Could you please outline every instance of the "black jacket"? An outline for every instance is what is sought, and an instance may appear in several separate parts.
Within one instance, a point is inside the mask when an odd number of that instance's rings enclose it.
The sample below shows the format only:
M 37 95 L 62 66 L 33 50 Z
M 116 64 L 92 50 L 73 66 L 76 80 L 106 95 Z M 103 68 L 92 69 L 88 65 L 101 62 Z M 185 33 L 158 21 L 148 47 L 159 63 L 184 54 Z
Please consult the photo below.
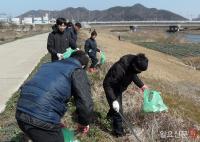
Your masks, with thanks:
M 78 120 L 80 124 L 85 125 L 89 125 L 92 114 L 93 108 L 93 104 L 91 96 L 90 84 L 86 72 L 82 68 L 80 62 L 73 58 L 69 58 L 64 60 L 43 64 L 37 72 L 32 79 L 25 83 L 21 88 L 21 94 L 17 104 L 17 110 L 25 113 L 40 120 L 51 123 L 56 124 L 60 123 L 60 120 L 63 116 L 67 110 L 66 105 L 65 105 L 69 100 L 71 96 L 74 96 L 75 101 L 78 115 Z M 25 119 L 21 121 L 26 121 Z
M 95 56 L 96 58 L 96 52 L 100 52 L 101 51 L 97 48 L 97 44 L 95 39 L 90 38 L 86 40 L 85 45 L 85 52 L 90 56 Z
M 57 53 L 62 53 L 66 52 L 66 49 L 70 47 L 73 49 L 77 48 L 76 47 L 76 45 L 69 32 L 60 32 L 57 26 L 55 24 L 52 28 L 53 30 L 49 35 L 48 37 L 47 48 L 51 55 L 52 61 L 58 60 Z
M 71 28 L 67 28 L 66 31 L 67 32 L 70 34 L 71 38 L 75 44 L 75 48 L 77 48 L 77 43 L 76 43 L 78 38 L 78 34 L 75 30 L 74 27 L 69 27 Z
M 106 92 L 110 92 L 106 94 L 113 100 L 116 100 L 117 96 L 116 97 L 117 91 L 119 94 L 126 90 L 129 84 L 131 84 L 132 81 L 140 88 L 144 85 L 137 75 L 138 74 L 141 72 L 136 71 L 135 67 L 135 55 L 125 55 L 117 62 L 112 66 L 106 75 L 106 76 L 103 83 L 104 88 Z
M 71 28 L 67 28 L 66 31 L 70 33 L 72 39 L 76 42 L 78 38 L 78 34 L 74 28 L 75 27 L 69 27 Z

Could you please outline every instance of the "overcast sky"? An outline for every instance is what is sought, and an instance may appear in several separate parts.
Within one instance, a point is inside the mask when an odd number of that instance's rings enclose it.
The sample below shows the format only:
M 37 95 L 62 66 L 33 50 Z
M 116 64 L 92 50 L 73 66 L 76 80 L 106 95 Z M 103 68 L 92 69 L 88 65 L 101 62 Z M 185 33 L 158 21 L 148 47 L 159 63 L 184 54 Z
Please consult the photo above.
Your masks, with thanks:
M 200 0 L 0 0 L 0 13 L 5 13 L 12 16 L 17 16 L 26 12 L 30 10 L 36 10 L 40 9 L 47 10 L 60 10 L 69 7 L 84 7 L 91 10 L 101 10 L 109 8 L 115 6 L 131 6 L 137 3 L 143 4 L 145 6 L 149 8 L 153 8 L 169 10 L 190 19 L 192 18 L 196 18 L 200 13 Z

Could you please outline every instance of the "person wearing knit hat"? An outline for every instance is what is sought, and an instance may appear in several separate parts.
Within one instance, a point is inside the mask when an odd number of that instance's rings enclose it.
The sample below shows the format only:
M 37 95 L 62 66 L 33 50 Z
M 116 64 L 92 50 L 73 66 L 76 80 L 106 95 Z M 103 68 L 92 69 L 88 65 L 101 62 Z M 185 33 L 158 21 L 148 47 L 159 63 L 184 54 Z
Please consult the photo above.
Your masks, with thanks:
M 107 115 L 107 118 L 112 118 L 113 134 L 118 137 L 124 135 L 124 131 L 122 125 L 122 119 L 119 113 L 123 114 L 122 103 L 122 94 L 133 81 L 141 90 L 142 93 L 146 89 L 148 89 L 148 86 L 143 83 L 139 78 L 137 75 L 138 74 L 148 69 L 148 58 L 142 53 L 139 54 L 135 55 L 128 54 L 120 58 L 120 60 L 115 63 L 109 70 L 105 77 L 104 82 L 103 80 L 103 85 L 107 100 L 110 107 L 110 109 Z

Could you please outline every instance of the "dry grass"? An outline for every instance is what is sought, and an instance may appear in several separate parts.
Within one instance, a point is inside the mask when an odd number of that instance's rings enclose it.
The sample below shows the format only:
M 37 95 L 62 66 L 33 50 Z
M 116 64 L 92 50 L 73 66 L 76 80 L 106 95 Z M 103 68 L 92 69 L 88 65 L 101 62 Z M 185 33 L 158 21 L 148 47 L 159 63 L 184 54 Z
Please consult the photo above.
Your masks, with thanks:
M 30 25 L 19 25 L 21 26 L 15 25 L 7 25 L 5 26 L 0 26 L 0 44 L 8 42 L 22 38 L 23 38 L 35 35 L 44 33 L 52 31 L 51 30 L 51 25 L 34 25 L 36 26 Z
M 183 58 L 183 62 L 187 65 L 191 66 L 192 67 L 196 70 L 200 70 L 200 57 L 186 57 L 188 58 Z
M 174 89 L 166 92 L 167 89 L 162 88 L 158 91 L 161 91 L 165 103 L 169 106 L 169 111 L 164 113 L 145 113 L 142 111 L 143 99 L 143 95 L 138 93 L 137 92 L 137 87 L 133 87 L 135 91 L 133 91 L 131 86 L 123 95 L 123 100 L 124 114 L 127 119 L 133 126 L 137 130 L 137 133 L 141 140 L 146 141 L 193 141 L 189 138 L 188 133 L 189 128 L 194 128 L 199 129 L 200 125 L 199 119 L 199 114 L 196 110 L 195 113 L 191 107 L 198 107 L 191 103 L 187 100 L 181 99 L 179 97 L 179 101 L 176 101 L 179 94 L 168 94 L 171 92 L 177 92 Z M 101 135 L 96 135 L 101 133 L 103 138 L 108 141 L 107 137 L 117 142 L 123 141 L 130 142 L 134 140 L 134 135 L 133 137 L 127 128 L 127 136 L 117 139 L 110 135 L 111 131 L 110 124 L 104 120 L 106 113 L 108 110 L 108 106 L 102 86 L 102 80 L 105 74 L 111 65 L 111 62 L 102 67 L 102 68 L 98 73 L 90 75 L 89 74 L 92 86 L 92 92 L 95 104 L 95 112 L 98 112 L 96 118 L 98 120 L 102 123 L 96 122 L 92 129 L 96 129 L 95 137 L 87 137 L 87 141 L 100 141 L 95 138 Z M 162 84 L 152 84 L 151 88 L 159 88 Z M 185 133 L 188 136 L 180 135 L 180 138 L 177 137 L 179 134 L 177 134 L 175 138 L 175 133 Z M 162 138 L 161 134 L 163 134 L 166 133 L 166 138 Z M 166 84 L 162 83 L 163 87 L 166 86 L 171 86 Z M 145 82 L 150 80 L 143 78 Z M 190 113 L 186 115 L 186 109 Z M 169 137 L 170 133 L 172 133 L 173 137 Z M 157 80 L 152 80 L 155 82 Z
M 189 137 L 175 138 L 175 136 L 171 138 L 161 138 L 161 134 L 167 133 L 168 136 L 171 132 L 173 135 L 177 132 L 187 132 L 190 127 L 200 129 L 200 113 L 198 109 L 199 107 L 199 102 L 197 99 L 199 95 L 199 87 L 192 84 L 192 81 L 178 80 L 174 81 L 171 77 L 169 82 L 166 78 L 168 77 L 163 77 L 164 69 L 169 70 L 169 67 L 162 66 L 163 62 L 172 65 L 174 69 L 178 68 L 178 71 L 186 69 L 186 68 L 179 64 L 177 60 L 173 58 L 167 59 L 168 61 L 164 62 L 164 59 L 169 58 L 169 57 L 162 54 L 156 53 L 149 50 L 145 50 L 141 49 L 149 54 L 158 55 L 157 57 L 151 57 L 152 62 L 162 74 L 157 74 L 155 78 L 153 75 L 159 72 L 153 72 L 145 74 L 142 74 L 142 80 L 152 88 L 161 92 L 165 103 L 169 106 L 169 111 L 164 113 L 149 113 L 147 114 L 142 111 L 143 97 L 141 94 L 137 93 L 137 87 L 133 87 L 135 91 L 132 91 L 132 84 L 123 95 L 124 115 L 137 130 L 138 137 L 144 141 L 192 141 Z M 129 48 L 133 44 L 116 42 L 112 36 L 104 35 L 103 39 L 100 35 L 100 41 L 99 43 L 106 53 L 108 62 L 95 74 L 88 74 L 91 81 L 93 98 L 95 107 L 94 121 L 90 128 L 90 132 L 88 136 L 83 136 L 79 134 L 76 137 L 83 142 L 106 142 L 110 141 L 117 142 L 129 142 L 136 141 L 127 128 L 127 136 L 120 138 L 116 138 L 111 135 L 111 123 L 106 119 L 106 115 L 109 108 L 106 99 L 102 86 L 103 79 L 110 66 L 122 55 L 132 52 L 137 53 L 142 47 L 135 46 L 136 49 Z M 0 126 L 0 141 L 18 140 L 19 142 L 23 139 L 14 117 L 16 101 L 19 95 L 18 91 L 9 101 L 5 112 L 0 117 L 1 121 Z M 76 118 L 74 114 L 75 108 L 73 100 L 68 105 L 69 109 L 62 121 L 69 128 L 76 129 Z M 84 41 L 81 39 L 79 46 L 83 49 Z M 81 37 L 85 40 L 87 35 L 81 32 Z M 123 45 L 124 43 L 124 48 L 119 50 L 118 46 Z M 175 76 L 181 72 L 172 71 Z M 192 93 L 197 94 L 195 95 L 187 95 Z

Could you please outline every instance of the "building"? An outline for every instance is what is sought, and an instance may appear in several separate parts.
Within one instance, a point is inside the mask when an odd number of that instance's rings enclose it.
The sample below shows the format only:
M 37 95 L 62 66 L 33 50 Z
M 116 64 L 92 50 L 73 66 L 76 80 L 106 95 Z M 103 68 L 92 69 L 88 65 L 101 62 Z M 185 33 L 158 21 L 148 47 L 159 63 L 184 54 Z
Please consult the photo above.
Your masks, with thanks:
M 7 22 L 5 23 L 9 22 L 9 19 L 7 15 L 8 14 L 0 13 L 0 22 Z
M 43 22 L 44 24 L 48 24 L 49 22 L 49 17 L 47 12 L 43 18 Z
M 42 23 L 42 18 L 40 17 L 34 17 L 33 19 L 33 23 L 36 24 L 42 24 L 43 22 Z
M 21 24 L 20 18 L 11 18 L 11 22 L 18 25 Z
M 21 22 L 24 24 L 33 24 L 33 20 L 32 17 L 24 17 L 23 21 Z

